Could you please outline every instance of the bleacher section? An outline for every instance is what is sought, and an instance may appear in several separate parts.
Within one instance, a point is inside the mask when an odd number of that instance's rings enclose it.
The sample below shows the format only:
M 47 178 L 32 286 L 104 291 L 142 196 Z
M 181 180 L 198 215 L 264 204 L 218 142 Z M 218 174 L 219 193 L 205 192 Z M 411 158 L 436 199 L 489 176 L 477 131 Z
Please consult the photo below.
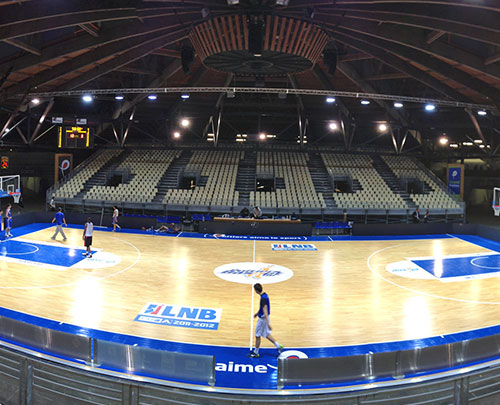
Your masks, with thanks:
M 293 212 L 302 215 L 327 216 L 329 221 L 336 215 L 376 215 L 409 217 L 417 205 L 421 210 L 430 209 L 433 215 L 464 215 L 464 205 L 454 201 L 441 181 L 417 161 L 410 157 L 362 153 L 349 153 L 313 149 L 309 151 L 270 148 L 246 150 L 242 148 L 207 149 L 189 149 L 183 147 L 169 150 L 138 149 L 108 150 L 98 153 L 64 182 L 48 192 L 54 194 L 59 203 L 105 207 L 116 205 L 125 208 L 158 211 L 217 213 L 238 214 L 243 207 L 261 206 L 265 215 L 289 215 Z
M 113 158 L 122 153 L 122 150 L 105 150 L 97 155 L 95 158 L 91 160 L 67 181 L 64 183 L 53 193 L 56 198 L 75 198 L 77 194 L 83 190 L 86 182 L 100 170 Z
M 315 188 L 308 167 L 309 156 L 307 153 L 295 152 L 258 152 L 256 172 L 257 177 L 275 179 L 280 178 L 284 178 L 285 188 L 278 188 L 273 192 L 250 192 L 250 205 L 256 205 L 261 207 L 286 208 L 327 208 L 322 193 L 316 193 Z
M 130 202 L 145 203 L 152 202 L 158 191 L 157 185 L 173 160 L 180 155 L 181 150 L 134 150 L 116 169 L 117 172 L 126 173 L 130 176 L 130 181 L 113 186 L 108 186 L 104 185 L 92 187 L 84 196 L 85 199 L 123 202 Z
M 406 209 L 409 208 L 399 194 L 395 194 L 381 177 L 373 166 L 372 159 L 369 155 L 339 154 L 325 153 L 321 153 L 322 158 L 331 175 L 335 178 L 346 178 L 351 181 L 358 180 L 360 189 L 353 192 L 333 192 L 333 198 L 338 207 L 344 208 L 365 209 Z
M 244 157 L 244 151 L 219 151 L 199 150 L 194 152 L 184 172 L 192 175 L 196 177 L 206 178 L 206 184 L 202 186 L 197 184 L 193 189 L 169 189 L 166 194 L 163 200 L 163 204 L 180 205 L 209 206 L 213 205 L 230 207 L 238 204 L 239 192 L 235 191 L 235 187 L 239 161 Z
M 426 193 L 414 194 L 410 194 L 410 196 L 417 206 L 423 209 L 461 209 L 460 204 L 453 199 L 442 187 L 438 182 L 413 160 L 407 157 L 397 156 L 384 156 L 382 157 L 387 164 L 398 177 L 405 178 L 416 179 L 426 183 L 431 187 Z

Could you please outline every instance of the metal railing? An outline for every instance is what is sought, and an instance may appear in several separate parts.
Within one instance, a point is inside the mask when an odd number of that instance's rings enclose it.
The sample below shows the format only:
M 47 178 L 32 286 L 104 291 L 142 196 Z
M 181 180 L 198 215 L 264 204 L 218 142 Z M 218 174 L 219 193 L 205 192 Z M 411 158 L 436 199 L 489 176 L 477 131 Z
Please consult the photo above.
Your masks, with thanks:
M 189 383 L 215 385 L 215 357 L 210 355 L 202 355 L 158 350 L 145 347 L 128 345 L 57 330 L 32 324 L 4 316 L 0 316 L 0 339 L 27 349 L 36 351 L 44 355 L 59 357 L 62 361 L 71 361 L 89 366 L 92 371 L 105 373 L 109 370 L 121 372 L 126 374 L 167 379 Z
M 498 360 L 500 356 L 500 334 L 440 345 L 405 350 L 363 354 L 361 355 L 336 357 L 302 359 L 292 358 L 278 358 L 278 388 L 326 384 L 331 385 L 348 382 L 355 383 L 369 383 L 383 379 L 396 381 L 410 376 L 415 376 L 439 370 L 453 370 L 493 359 Z

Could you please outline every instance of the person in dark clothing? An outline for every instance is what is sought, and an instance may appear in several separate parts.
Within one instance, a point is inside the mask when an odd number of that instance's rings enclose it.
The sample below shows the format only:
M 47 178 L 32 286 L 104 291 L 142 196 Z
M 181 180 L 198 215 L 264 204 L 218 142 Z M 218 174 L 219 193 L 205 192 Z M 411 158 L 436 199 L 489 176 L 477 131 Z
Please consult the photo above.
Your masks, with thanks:
M 428 223 L 429 217 L 429 211 L 427 208 L 424 214 L 424 218 L 423 216 L 424 223 Z
M 413 221 L 413 223 L 420 223 L 420 217 L 419 208 L 416 208 L 412 215 Z

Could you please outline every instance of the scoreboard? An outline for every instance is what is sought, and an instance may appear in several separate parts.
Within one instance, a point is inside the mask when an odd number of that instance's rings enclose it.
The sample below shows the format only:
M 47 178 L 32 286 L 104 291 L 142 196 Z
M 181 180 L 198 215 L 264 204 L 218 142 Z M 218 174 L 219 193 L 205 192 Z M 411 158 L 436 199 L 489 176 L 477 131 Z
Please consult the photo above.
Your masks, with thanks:
M 93 128 L 86 126 L 69 125 L 71 126 L 58 126 L 58 148 L 81 148 L 79 149 L 92 148 L 93 146 Z

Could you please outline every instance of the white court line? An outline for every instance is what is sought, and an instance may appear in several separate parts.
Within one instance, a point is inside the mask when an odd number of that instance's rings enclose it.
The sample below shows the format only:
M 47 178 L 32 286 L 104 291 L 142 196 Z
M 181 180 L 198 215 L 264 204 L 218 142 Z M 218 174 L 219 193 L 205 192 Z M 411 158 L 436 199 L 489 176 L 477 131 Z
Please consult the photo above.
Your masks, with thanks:
M 459 240 L 463 242 L 465 242 L 475 246 L 481 247 L 481 248 L 489 250 L 490 252 L 499 253 L 499 252 L 491 250 L 491 249 L 485 247 L 473 242 L 463 239 L 458 236 L 457 236 L 450 234 L 446 234 L 446 235 L 451 237 L 452 238 Z
M 15 256 L 22 255 L 33 254 L 39 251 L 39 248 L 36 246 L 32 244 L 21 242 L 22 244 L 36 248 L 35 249 L 35 250 L 28 252 L 22 252 L 18 253 L 6 251 L 4 256 L 3 251 L 0 255 L 0 257 L 6 257 L 7 255 L 11 255 Z
M 60 244 L 62 243 L 56 241 L 52 242 L 45 241 L 41 241 L 29 239 L 27 238 L 19 237 L 15 239 L 18 242 L 25 242 L 30 243 L 47 246 L 63 248 L 71 249 L 86 250 L 86 248 L 81 246 L 76 246 L 68 244 Z M 96 251 L 100 251 L 103 249 L 101 248 L 91 248 Z
M 469 257 L 474 258 L 476 258 L 484 256 L 495 256 L 500 255 L 500 253 L 495 252 L 493 251 L 489 251 L 491 252 L 470 253 L 458 254 L 442 256 L 436 257 L 438 256 L 431 256 L 413 257 L 409 257 L 405 259 L 411 261 L 416 260 L 427 260 L 446 259 L 469 258 Z
M 121 239 L 115 237 L 109 236 L 112 238 L 120 241 L 131 246 L 135 249 L 137 253 L 136 260 L 132 264 L 117 272 L 99 278 L 95 278 L 97 281 L 104 280 L 108 278 L 113 277 L 122 273 L 134 267 L 139 261 L 141 257 L 140 250 L 136 246 L 131 243 Z M 65 287 L 70 286 L 76 285 L 80 282 L 78 281 L 75 282 L 48 286 L 24 286 L 20 287 L 8 286 L 0 286 L 0 290 L 3 289 L 44 289 Z
M 254 303 L 254 297 L 253 284 L 251 284 L 251 305 L 250 312 L 251 310 L 250 317 L 250 325 L 251 323 L 250 332 L 249 349 L 252 350 L 253 331 L 253 327 Z M 253 263 L 255 263 L 256 249 L 256 242 L 257 241 L 253 240 Z
M 402 244 L 386 247 L 376 251 L 369 256 L 367 260 L 367 265 L 372 274 L 384 281 L 392 285 L 411 292 L 422 295 L 440 299 L 466 303 L 481 304 L 496 305 L 500 305 L 500 302 L 478 301 L 469 300 L 446 297 L 417 290 L 403 286 L 392 281 L 384 277 L 375 271 L 371 265 L 371 259 L 376 255 L 386 250 L 398 247 L 404 245 Z
M 178 234 L 177 235 L 176 237 L 179 237 L 183 232 L 182 231 Z

